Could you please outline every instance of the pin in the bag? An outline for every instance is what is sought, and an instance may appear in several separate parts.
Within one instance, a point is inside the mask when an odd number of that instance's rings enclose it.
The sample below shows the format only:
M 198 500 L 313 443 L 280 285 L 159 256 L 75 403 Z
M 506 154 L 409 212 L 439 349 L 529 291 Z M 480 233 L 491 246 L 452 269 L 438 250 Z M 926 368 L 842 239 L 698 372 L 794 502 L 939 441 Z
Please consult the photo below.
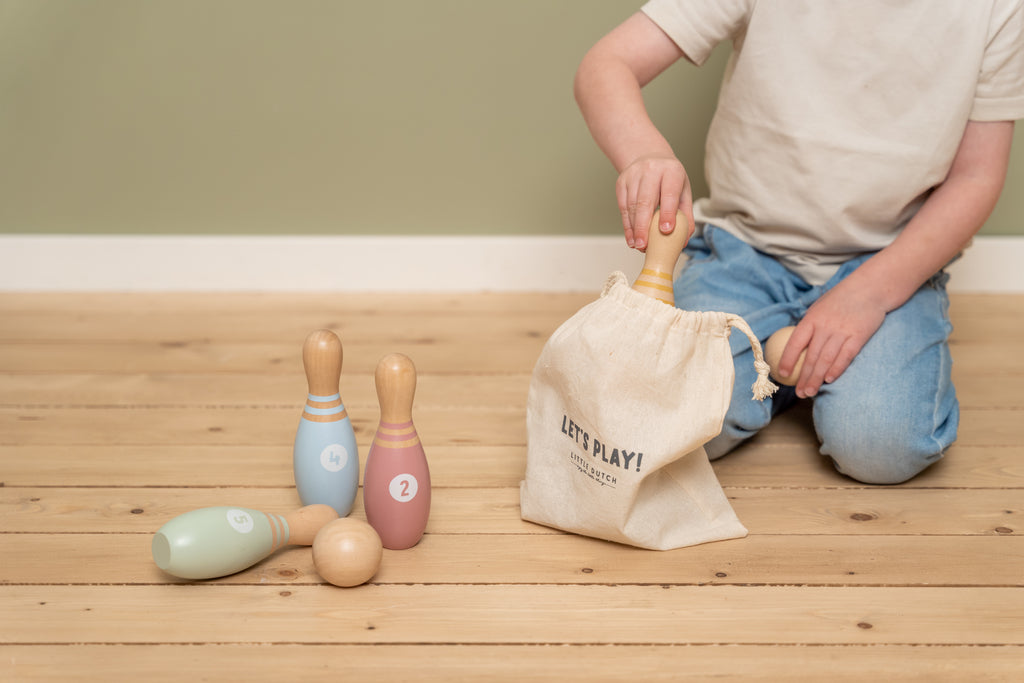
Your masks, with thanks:
M 416 546 L 424 532 L 430 512 L 431 488 L 428 464 L 412 419 L 411 411 L 416 385 L 416 369 L 411 359 L 401 354 L 391 354 L 380 360 L 374 374 L 381 414 L 379 426 L 367 458 L 363 489 L 364 503 L 367 519 L 380 536 L 385 548 L 398 550 Z
M 633 284 L 632 288 L 670 305 L 674 305 L 673 278 L 676 263 L 688 238 L 687 220 L 681 212 L 677 213 L 676 226 L 672 233 L 666 235 L 660 231 L 659 223 L 660 213 L 656 211 L 649 230 L 647 246 L 642 271 Z
M 359 463 L 356 440 L 351 422 L 341 399 L 339 386 L 343 357 L 341 340 L 331 330 L 317 330 L 308 335 L 303 346 L 303 360 L 309 392 L 296 434 L 293 453 L 293 468 L 297 490 L 302 503 L 306 505 L 319 503 L 331 505 L 341 517 L 350 513 L 358 489 Z
M 154 561 L 161 570 L 178 577 L 189 579 L 210 579 L 239 572 L 257 563 L 285 545 L 311 545 L 320 529 L 338 517 L 337 511 L 326 505 L 310 505 L 283 516 L 241 507 L 206 507 L 182 514 L 163 525 L 153 538 L 151 547 Z

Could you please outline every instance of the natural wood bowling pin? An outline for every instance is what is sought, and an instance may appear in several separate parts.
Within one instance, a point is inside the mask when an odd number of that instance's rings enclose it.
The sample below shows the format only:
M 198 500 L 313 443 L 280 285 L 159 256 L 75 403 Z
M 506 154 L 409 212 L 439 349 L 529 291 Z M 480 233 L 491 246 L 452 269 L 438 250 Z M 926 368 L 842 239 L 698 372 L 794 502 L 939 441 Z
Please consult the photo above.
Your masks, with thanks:
M 358 489 L 359 465 L 357 446 L 353 428 L 340 396 L 339 384 L 343 358 L 342 343 L 331 330 L 316 330 L 307 337 L 303 346 L 303 360 L 309 392 L 296 434 L 293 453 L 293 467 L 297 490 L 302 503 L 306 505 L 319 503 L 331 505 L 341 517 L 350 513 Z
M 642 271 L 633 284 L 632 288 L 670 305 L 674 305 L 673 276 L 676 263 L 688 238 L 687 220 L 681 212 L 677 213 L 676 228 L 668 235 L 661 233 L 659 226 L 660 212 L 655 212 L 649 231 L 648 243 Z
M 364 504 L 367 520 L 380 536 L 385 548 L 398 550 L 416 546 L 424 532 L 430 511 L 431 489 L 428 463 L 412 420 L 411 413 L 416 384 L 416 369 L 411 359 L 401 354 L 392 354 L 383 358 L 376 367 L 375 380 L 381 413 L 379 426 L 367 458 L 364 480 Z
M 337 511 L 326 505 L 310 505 L 283 516 L 240 507 L 207 507 L 184 513 L 166 523 L 154 536 L 152 543 L 152 555 L 158 567 L 169 574 L 186 579 L 210 579 L 239 572 L 257 563 L 285 545 L 311 545 L 320 529 L 338 517 Z

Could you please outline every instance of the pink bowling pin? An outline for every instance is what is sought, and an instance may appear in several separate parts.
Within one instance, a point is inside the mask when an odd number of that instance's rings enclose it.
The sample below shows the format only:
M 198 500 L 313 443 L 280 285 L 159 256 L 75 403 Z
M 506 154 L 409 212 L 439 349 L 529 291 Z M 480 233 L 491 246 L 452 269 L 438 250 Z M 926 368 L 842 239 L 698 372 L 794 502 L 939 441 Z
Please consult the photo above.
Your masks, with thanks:
M 375 380 L 381 413 L 380 422 L 366 461 L 364 480 L 364 506 L 368 522 L 377 531 L 385 548 L 396 550 L 409 548 L 417 544 L 423 535 L 429 515 L 431 495 L 430 475 L 424 452 L 412 420 L 411 412 L 416 383 L 415 365 L 407 356 L 395 353 L 382 358 L 376 369 Z

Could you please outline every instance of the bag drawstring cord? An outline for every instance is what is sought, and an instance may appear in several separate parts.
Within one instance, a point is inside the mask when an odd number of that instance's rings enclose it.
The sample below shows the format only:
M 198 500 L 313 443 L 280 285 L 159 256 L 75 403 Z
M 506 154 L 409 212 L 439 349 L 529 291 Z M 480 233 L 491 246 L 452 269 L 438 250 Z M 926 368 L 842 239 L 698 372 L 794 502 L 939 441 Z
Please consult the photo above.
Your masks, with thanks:
M 754 366 L 758 375 L 757 379 L 752 386 L 753 400 L 762 401 L 772 395 L 779 387 L 769 379 L 770 367 L 764 358 L 762 346 L 759 341 L 743 318 L 734 314 L 727 314 L 727 323 L 732 328 L 738 329 L 746 335 L 751 345 L 754 356 Z

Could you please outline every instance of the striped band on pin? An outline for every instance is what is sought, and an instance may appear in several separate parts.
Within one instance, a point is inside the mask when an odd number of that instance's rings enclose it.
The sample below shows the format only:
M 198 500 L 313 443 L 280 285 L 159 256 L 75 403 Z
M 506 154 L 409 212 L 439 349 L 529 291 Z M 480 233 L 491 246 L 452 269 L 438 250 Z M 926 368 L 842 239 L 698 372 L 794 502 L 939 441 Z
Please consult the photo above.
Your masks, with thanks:
M 340 394 L 335 394 L 328 396 L 320 396 L 309 394 L 307 399 L 302 418 L 313 422 L 330 422 L 339 421 L 347 417 L 347 411 L 341 401 Z
M 638 280 L 635 285 L 639 287 L 643 287 L 660 291 L 668 293 L 672 293 L 673 291 L 672 287 Z
M 651 288 L 669 292 L 673 292 L 671 275 L 661 272 L 645 268 L 641 270 L 641 275 L 658 279 L 663 280 L 668 283 L 667 285 L 655 282 L 649 282 L 638 279 L 637 284 Z
M 383 448 L 405 448 L 417 445 L 420 441 L 412 421 L 404 423 L 387 423 L 381 422 L 377 431 L 374 443 Z
M 286 521 L 280 515 L 264 513 L 269 524 L 272 534 L 272 550 L 276 550 L 286 543 L 288 534 Z
M 321 396 L 310 394 L 308 394 L 306 404 L 313 407 L 324 408 L 333 407 L 341 404 L 341 399 L 340 394 L 337 393 L 330 396 Z
M 642 288 L 652 290 L 656 293 L 652 295 L 661 301 L 669 304 L 673 303 L 674 293 L 671 275 L 666 273 L 645 268 L 641 271 L 641 275 L 634 281 L 634 288 Z
M 671 282 L 671 275 L 667 273 L 646 268 L 641 270 L 641 274 L 666 280 Z

